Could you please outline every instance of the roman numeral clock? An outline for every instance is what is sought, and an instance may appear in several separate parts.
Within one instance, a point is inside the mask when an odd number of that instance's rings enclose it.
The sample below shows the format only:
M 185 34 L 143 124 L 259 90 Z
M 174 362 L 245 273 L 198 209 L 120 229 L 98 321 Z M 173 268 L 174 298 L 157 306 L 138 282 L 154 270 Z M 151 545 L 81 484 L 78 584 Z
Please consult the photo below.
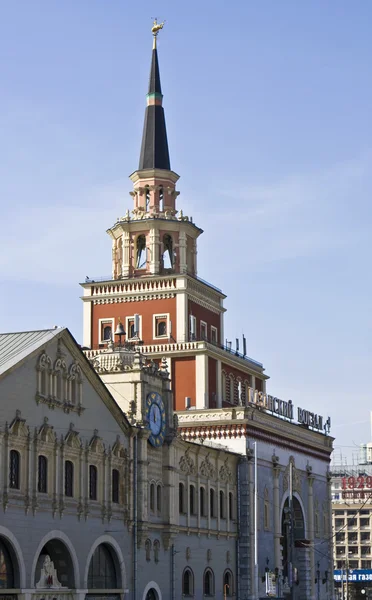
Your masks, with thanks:
M 161 395 L 157 392 L 151 392 L 147 395 L 146 404 L 146 418 L 150 431 L 149 442 L 155 447 L 160 447 L 164 442 L 166 426 L 166 416 L 164 403 Z

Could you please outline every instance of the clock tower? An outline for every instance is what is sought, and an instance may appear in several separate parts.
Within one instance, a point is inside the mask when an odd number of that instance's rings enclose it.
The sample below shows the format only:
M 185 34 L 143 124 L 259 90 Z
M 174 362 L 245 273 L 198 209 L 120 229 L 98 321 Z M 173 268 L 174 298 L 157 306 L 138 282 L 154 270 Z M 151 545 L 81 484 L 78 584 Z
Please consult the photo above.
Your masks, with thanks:
M 167 135 L 156 38 L 161 24 L 155 24 L 153 30 L 154 39 L 141 148 L 138 168 L 130 176 L 133 187 L 131 193 L 132 207 L 107 230 L 112 242 L 112 272 L 109 276 L 88 278 L 81 284 L 84 290 L 84 346 L 90 359 L 105 350 L 109 343 L 119 341 L 115 334 L 125 335 L 125 340 L 157 363 L 166 356 L 171 382 L 175 410 L 190 408 L 219 408 L 242 402 L 248 395 L 248 387 L 264 393 L 266 377 L 262 365 L 246 356 L 246 339 L 241 344 L 243 352 L 233 351 L 224 338 L 224 295 L 222 291 L 199 277 L 197 269 L 197 241 L 202 231 L 182 210 L 177 185 L 180 176 L 172 170 Z

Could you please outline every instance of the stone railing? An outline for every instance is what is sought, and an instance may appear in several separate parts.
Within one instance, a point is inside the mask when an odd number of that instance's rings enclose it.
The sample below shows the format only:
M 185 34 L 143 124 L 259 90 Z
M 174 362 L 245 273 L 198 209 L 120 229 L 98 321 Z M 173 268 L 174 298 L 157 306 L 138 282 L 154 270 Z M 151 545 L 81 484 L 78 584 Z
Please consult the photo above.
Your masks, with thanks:
M 124 294 L 157 292 L 172 291 L 176 290 L 176 280 L 173 276 L 169 278 L 165 278 L 150 280 L 152 279 L 141 279 L 129 282 L 119 281 L 121 282 L 107 282 L 96 285 L 92 287 L 92 296 L 101 296 L 117 294 L 118 295 Z

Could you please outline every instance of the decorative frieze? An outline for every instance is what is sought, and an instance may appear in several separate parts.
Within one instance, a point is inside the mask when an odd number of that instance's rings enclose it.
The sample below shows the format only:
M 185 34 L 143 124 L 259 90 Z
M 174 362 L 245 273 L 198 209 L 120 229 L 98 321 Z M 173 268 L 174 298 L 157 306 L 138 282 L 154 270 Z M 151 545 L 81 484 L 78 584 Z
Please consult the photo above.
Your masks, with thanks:
M 214 479 L 215 477 L 216 471 L 214 466 L 211 462 L 208 453 L 205 458 L 202 462 L 200 466 L 200 474 L 205 477 Z
M 189 453 L 191 449 L 187 449 L 184 455 L 180 458 L 179 465 L 181 471 L 187 475 L 194 475 L 196 470 L 195 469 L 195 464 Z

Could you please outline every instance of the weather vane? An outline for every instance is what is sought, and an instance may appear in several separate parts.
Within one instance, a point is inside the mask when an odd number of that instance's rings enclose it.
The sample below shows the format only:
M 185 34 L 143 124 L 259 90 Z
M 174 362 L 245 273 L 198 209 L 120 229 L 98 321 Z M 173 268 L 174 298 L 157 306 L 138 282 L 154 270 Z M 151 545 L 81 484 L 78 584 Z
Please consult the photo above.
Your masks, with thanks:
M 165 21 L 164 21 L 160 23 L 157 22 L 157 17 L 155 17 L 153 22 L 152 31 L 151 29 L 153 36 L 154 40 L 153 44 L 153 48 L 156 48 L 156 39 L 159 32 L 164 26 Z

